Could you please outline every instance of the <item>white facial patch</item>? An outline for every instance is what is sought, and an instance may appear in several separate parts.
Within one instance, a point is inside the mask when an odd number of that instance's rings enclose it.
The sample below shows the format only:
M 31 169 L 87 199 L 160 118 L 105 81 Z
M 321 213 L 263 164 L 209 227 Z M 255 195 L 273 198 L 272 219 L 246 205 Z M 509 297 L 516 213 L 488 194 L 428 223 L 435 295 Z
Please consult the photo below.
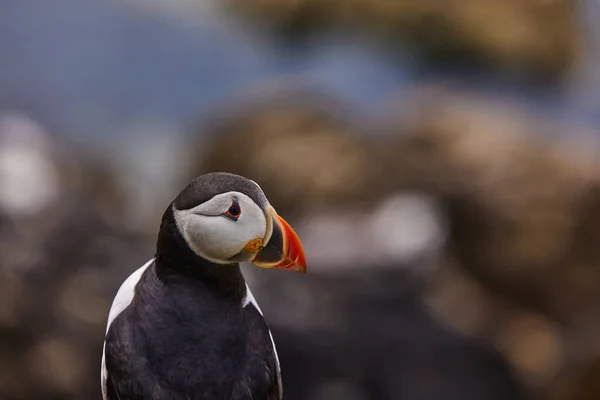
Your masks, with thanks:
M 249 197 L 242 193 L 233 191 L 217 195 L 206 202 L 187 210 L 173 209 L 176 224 L 181 234 L 193 251 L 200 256 L 214 262 L 223 264 L 230 263 L 229 259 L 242 251 L 247 243 L 255 239 L 265 237 L 267 229 L 267 222 L 264 214 L 260 207 Z M 235 200 L 238 202 L 241 213 L 236 221 L 224 215 Z

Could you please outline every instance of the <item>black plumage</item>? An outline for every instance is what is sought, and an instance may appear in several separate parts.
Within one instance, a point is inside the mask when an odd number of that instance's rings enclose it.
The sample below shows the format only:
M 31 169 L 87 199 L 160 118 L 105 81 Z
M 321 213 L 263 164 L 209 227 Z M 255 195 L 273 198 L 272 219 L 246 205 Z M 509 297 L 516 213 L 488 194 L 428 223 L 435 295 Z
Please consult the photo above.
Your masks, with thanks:
M 260 311 L 253 302 L 243 301 L 250 296 L 238 264 L 218 265 L 204 259 L 192 251 L 177 229 L 171 204 L 164 213 L 158 238 L 156 255 L 135 286 L 135 294 L 131 302 L 109 325 L 105 343 L 105 400 L 144 400 L 149 399 L 172 400 L 279 400 L 281 392 L 278 361 L 268 327 Z M 178 208 L 190 208 L 231 187 L 248 195 L 259 205 L 267 204 L 261 190 L 252 182 L 234 175 L 220 174 L 197 179 L 181 193 L 175 201 Z

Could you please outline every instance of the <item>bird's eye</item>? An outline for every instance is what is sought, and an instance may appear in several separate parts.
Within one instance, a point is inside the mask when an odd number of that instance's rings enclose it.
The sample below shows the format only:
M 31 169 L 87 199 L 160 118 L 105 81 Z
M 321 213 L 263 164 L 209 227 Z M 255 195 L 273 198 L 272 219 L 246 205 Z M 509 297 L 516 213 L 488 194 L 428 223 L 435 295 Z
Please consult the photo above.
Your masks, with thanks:
M 232 204 L 229 208 L 225 213 L 225 215 L 235 220 L 237 220 L 239 217 L 241 213 L 241 209 L 239 204 L 234 200 Z

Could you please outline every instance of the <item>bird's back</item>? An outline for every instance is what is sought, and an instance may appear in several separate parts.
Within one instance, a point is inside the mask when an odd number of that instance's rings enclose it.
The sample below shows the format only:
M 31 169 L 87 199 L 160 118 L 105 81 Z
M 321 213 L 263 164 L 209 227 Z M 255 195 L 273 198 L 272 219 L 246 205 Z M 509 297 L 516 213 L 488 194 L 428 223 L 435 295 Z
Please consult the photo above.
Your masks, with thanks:
M 251 302 L 245 306 L 221 298 L 204 283 L 171 277 L 167 282 L 158 279 L 154 265 L 150 265 L 142 274 L 131 303 L 113 320 L 108 329 L 105 346 L 106 400 L 144 400 L 149 399 L 180 400 L 279 400 L 278 365 L 268 328 L 261 314 Z

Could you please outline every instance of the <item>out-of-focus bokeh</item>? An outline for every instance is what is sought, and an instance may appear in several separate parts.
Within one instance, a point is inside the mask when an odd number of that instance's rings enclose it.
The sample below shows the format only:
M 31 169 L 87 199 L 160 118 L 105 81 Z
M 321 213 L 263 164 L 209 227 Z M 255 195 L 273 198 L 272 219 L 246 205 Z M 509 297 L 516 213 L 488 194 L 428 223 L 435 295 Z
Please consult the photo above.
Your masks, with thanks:
M 151 257 L 162 212 L 183 186 L 198 174 L 214 170 L 239 173 L 258 181 L 279 213 L 293 224 L 305 244 L 309 268 L 307 276 L 244 266 L 245 274 L 273 330 L 283 368 L 284 391 L 286 400 L 600 400 L 600 35 L 600 4 L 594 0 L 337 0 L 20 0 L 0 2 L 0 400 L 99 400 L 102 344 L 109 306 L 122 280 Z

